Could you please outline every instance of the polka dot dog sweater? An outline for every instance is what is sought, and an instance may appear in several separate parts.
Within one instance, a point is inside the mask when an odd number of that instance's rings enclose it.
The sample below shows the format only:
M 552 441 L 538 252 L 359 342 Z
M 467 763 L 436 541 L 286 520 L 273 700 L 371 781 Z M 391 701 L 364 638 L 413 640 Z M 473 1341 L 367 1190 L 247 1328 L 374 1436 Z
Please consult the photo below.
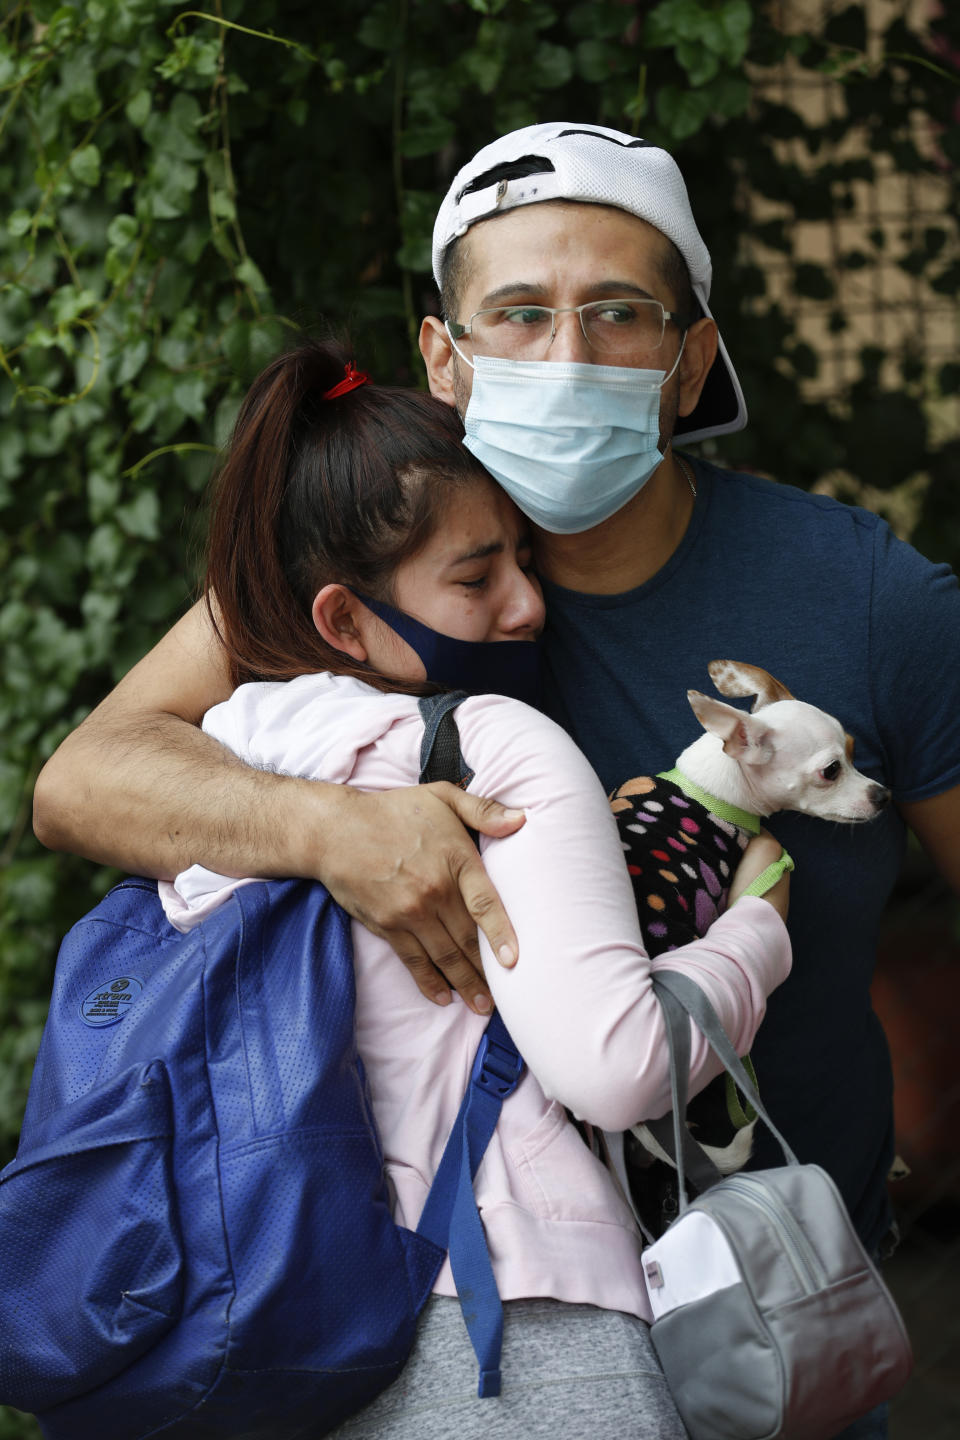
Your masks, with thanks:
M 622 784 L 611 798 L 634 891 L 642 930 L 651 958 L 703 936 L 712 922 L 726 909 L 732 876 L 745 846 L 760 824 L 744 814 L 742 824 L 719 817 L 668 775 L 636 777 Z

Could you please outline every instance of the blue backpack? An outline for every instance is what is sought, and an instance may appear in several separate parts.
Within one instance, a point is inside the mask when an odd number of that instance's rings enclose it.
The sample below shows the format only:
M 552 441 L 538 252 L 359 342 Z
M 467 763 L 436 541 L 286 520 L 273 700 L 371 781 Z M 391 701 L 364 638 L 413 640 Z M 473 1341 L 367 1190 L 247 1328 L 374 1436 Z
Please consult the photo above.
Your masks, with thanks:
M 481 1042 L 468 1090 L 416 1233 L 392 1221 L 381 1150 L 354 1033 L 355 989 L 349 919 L 318 882 L 257 882 L 243 887 L 186 936 L 166 922 L 153 881 L 129 878 L 68 933 L 59 955 L 51 1006 L 33 1077 L 17 1157 L 0 1174 L 0 1402 L 37 1414 L 48 1440 L 137 1440 L 160 1433 L 181 1440 L 283 1440 L 324 1435 L 396 1379 L 413 1343 L 416 1321 L 448 1249 L 481 1371 L 480 1394 L 498 1394 L 502 1315 L 471 1184 L 504 1098 L 517 1085 L 523 1064 L 496 1014 Z M 425 701 L 424 777 L 464 773 L 451 711 L 461 695 Z

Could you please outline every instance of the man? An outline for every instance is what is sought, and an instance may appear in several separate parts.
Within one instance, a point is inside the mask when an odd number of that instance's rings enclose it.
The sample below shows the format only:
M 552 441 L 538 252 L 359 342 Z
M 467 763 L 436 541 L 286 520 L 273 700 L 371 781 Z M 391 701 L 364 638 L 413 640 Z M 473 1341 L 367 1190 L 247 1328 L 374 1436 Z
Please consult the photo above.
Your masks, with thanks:
M 546 706 L 583 747 L 608 790 L 631 775 L 668 767 L 696 730 L 684 692 L 705 682 L 707 662 L 722 657 L 763 666 L 803 698 L 839 716 L 857 743 L 857 767 L 891 786 L 897 806 L 868 826 L 835 828 L 801 816 L 776 817 L 771 827 L 797 861 L 791 905 L 794 975 L 774 996 L 753 1053 L 767 1104 L 803 1160 L 817 1160 L 835 1175 L 865 1241 L 876 1248 L 889 1224 L 885 1179 L 892 1153 L 891 1077 L 886 1043 L 868 1000 L 878 921 L 898 869 L 907 823 L 960 889 L 960 591 L 946 567 L 931 566 L 867 513 L 675 454 L 672 443 L 733 431 L 747 420 L 739 385 L 708 308 L 711 268 L 679 172 L 666 152 L 602 127 L 549 124 L 518 131 L 485 148 L 456 177 L 438 217 L 433 258 L 447 322 L 426 318 L 420 337 L 431 390 L 464 413 L 469 445 L 537 524 L 537 561 L 548 603 Z M 197 608 L 175 627 L 52 758 L 37 784 L 36 831 L 45 843 L 154 875 L 170 875 L 197 860 L 226 873 L 318 876 L 356 917 L 390 939 L 427 994 L 450 998 L 433 962 L 477 1009 L 489 1002 L 473 970 L 478 922 L 506 964 L 515 959 L 516 940 L 459 821 L 503 834 L 522 821 L 444 786 L 375 796 L 247 770 L 193 727 L 230 690 L 226 667 L 205 614 Z M 780 1161 L 761 1139 L 757 1162 Z M 882 1421 L 853 1435 L 883 1435 Z

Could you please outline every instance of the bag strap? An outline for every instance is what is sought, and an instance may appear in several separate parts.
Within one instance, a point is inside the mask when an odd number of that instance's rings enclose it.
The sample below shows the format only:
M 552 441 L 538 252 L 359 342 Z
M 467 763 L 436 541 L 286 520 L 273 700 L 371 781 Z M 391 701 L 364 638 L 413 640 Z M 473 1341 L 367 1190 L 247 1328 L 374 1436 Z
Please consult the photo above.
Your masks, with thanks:
M 481 1039 L 467 1089 L 416 1230 L 448 1252 L 463 1316 L 479 1365 L 478 1396 L 486 1397 L 500 1394 L 500 1358 L 504 1315 L 473 1190 L 473 1180 L 497 1123 L 503 1101 L 516 1088 L 525 1067 L 499 1015 L 494 1012 Z
M 694 1021 L 726 1069 L 779 1143 L 788 1164 L 798 1165 L 799 1161 L 785 1138 L 772 1121 L 749 1074 L 726 1034 L 713 1006 L 698 985 L 683 973 L 659 969 L 653 979 L 654 990 L 664 1011 L 670 1063 L 673 1138 L 677 1168 L 680 1214 L 686 1209 L 685 1178 L 687 1173 L 697 1189 L 707 1189 L 722 1178 L 681 1120 L 686 1110 L 689 1069 L 689 1018 Z M 700 1161 L 706 1161 L 714 1177 L 703 1184 L 698 1177 L 705 1172 Z M 665 1117 L 650 1127 L 653 1133 L 672 1117 Z M 688 1168 L 691 1157 L 695 1168 Z
M 703 1149 L 694 1139 L 686 1124 L 677 1124 L 677 1117 L 686 1115 L 690 1054 L 690 1029 L 686 1013 L 669 991 L 658 985 L 654 976 L 654 989 L 663 1010 L 667 1033 L 670 1065 L 671 1111 L 659 1119 L 645 1122 L 647 1128 L 666 1153 L 673 1158 L 677 1168 L 680 1211 L 684 1209 L 686 1200 L 685 1179 L 689 1179 L 699 1192 L 708 1189 L 722 1178 L 721 1173 Z
M 494 1011 L 481 1039 L 465 1094 L 417 1227 L 419 1233 L 447 1251 L 464 1319 L 479 1365 L 478 1396 L 498 1396 L 501 1388 L 500 1356 L 502 1347 L 503 1311 L 473 1190 L 473 1180 L 497 1124 L 503 1102 L 517 1087 L 525 1066 L 499 1014 Z M 443 779 L 465 786 L 474 777 L 462 755 L 453 709 L 465 698 L 463 691 L 422 698 L 419 703 L 425 729 L 421 753 L 421 784 Z

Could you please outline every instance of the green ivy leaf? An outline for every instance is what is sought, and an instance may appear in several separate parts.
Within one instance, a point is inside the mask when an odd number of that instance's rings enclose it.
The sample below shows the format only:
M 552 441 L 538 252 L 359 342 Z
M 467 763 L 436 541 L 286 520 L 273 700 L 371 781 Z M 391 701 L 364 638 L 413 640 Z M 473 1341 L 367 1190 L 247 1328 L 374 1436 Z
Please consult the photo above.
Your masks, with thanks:
M 97 300 L 96 294 L 90 289 L 78 289 L 72 285 L 65 285 L 55 292 L 51 299 L 50 305 L 51 313 L 57 325 L 61 327 L 65 326 L 95 307 Z M 62 343 L 62 334 L 54 338 L 54 343 Z
M 108 475 L 98 470 L 93 470 L 88 474 L 87 487 L 91 517 L 96 523 L 106 519 L 113 511 L 118 502 L 121 488 L 119 478 L 114 475 Z
M 748 0 L 726 0 L 718 12 L 717 20 L 723 36 L 724 42 L 721 52 L 731 66 L 736 66 L 740 64 L 747 52 L 754 18 L 753 9 Z M 806 46 L 806 38 L 802 36 L 802 45 Z
M 658 118 L 673 140 L 678 141 L 688 138 L 699 131 L 707 118 L 710 108 L 709 98 L 703 91 L 683 90 L 678 87 L 668 85 L 660 89 L 657 95 L 656 106 Z
M 160 157 L 151 169 L 151 178 L 155 187 L 150 197 L 151 213 L 157 219 L 176 219 L 189 212 L 199 173 L 196 166 L 167 155 Z
M 614 53 L 612 47 L 603 41 L 595 39 L 585 39 L 578 43 L 575 51 L 577 68 L 581 77 L 589 83 L 599 83 L 608 79 L 614 66 Z
M 536 83 L 546 89 L 554 89 L 566 84 L 573 74 L 574 64 L 573 54 L 568 48 L 544 42 L 537 47 L 534 56 L 534 75 Z
M 728 71 L 717 76 L 706 88 L 710 109 L 716 114 L 731 118 L 745 113 L 749 106 L 752 93 L 750 84 L 747 78 L 737 73 Z
M 454 139 L 455 131 L 452 122 L 445 117 L 438 116 L 417 126 L 410 126 L 402 133 L 400 148 L 403 155 L 409 158 L 435 154 Z
M 249 285 L 256 294 L 268 294 L 268 285 L 261 271 L 251 258 L 247 257 L 237 266 L 236 273 L 237 279 L 243 284 Z
M 153 490 L 143 490 L 131 501 L 116 507 L 115 514 L 116 523 L 126 535 L 152 541 L 158 537 L 160 514 L 159 498 Z
M 370 8 L 356 30 L 356 37 L 360 44 L 376 50 L 392 50 L 401 42 L 402 34 L 399 28 L 397 10 L 395 6 L 381 0 Z
M 700 86 L 711 80 L 719 73 L 720 59 L 717 53 L 705 44 L 698 41 L 689 41 L 681 40 L 676 45 L 675 52 L 679 62 L 687 72 L 692 85 Z
M 124 248 L 132 243 L 136 239 L 139 229 L 138 221 L 133 216 L 126 214 L 117 214 L 111 221 L 107 229 L 107 240 L 110 245 L 117 248 Z
M 125 536 L 112 520 L 100 524 L 92 532 L 88 542 L 86 556 L 87 564 L 91 571 L 109 574 L 119 567 L 126 543 Z
M 96 145 L 89 144 L 76 151 L 69 161 L 69 172 L 82 184 L 91 188 L 99 184 L 101 171 L 100 152 Z
M 475 48 L 466 52 L 462 58 L 462 67 L 467 78 L 474 83 L 482 94 L 493 93 L 499 82 L 505 57 L 498 51 Z
M 200 421 L 205 417 L 207 388 L 203 375 L 195 374 L 179 378 L 173 386 L 172 397 L 174 402 L 184 414 L 195 420 Z
M 166 113 L 152 110 L 143 126 L 143 136 L 147 143 L 165 157 L 171 156 L 181 161 L 194 162 L 202 160 L 207 152 L 199 133 L 203 118 L 199 105 L 194 98 L 182 92 L 177 92 Z
M 131 125 L 138 129 L 142 129 L 151 113 L 152 107 L 152 93 L 148 90 L 144 89 L 137 92 L 126 104 L 124 113 Z
M 645 43 L 652 47 L 674 46 L 680 40 L 694 40 L 701 34 L 705 24 L 709 23 L 709 11 L 696 0 L 662 0 L 647 16 L 645 30 Z
M 14 904 L 26 923 L 46 918 L 52 906 L 56 880 L 51 871 L 35 864 L 21 862 L 10 866 L 4 878 L 5 899 Z

